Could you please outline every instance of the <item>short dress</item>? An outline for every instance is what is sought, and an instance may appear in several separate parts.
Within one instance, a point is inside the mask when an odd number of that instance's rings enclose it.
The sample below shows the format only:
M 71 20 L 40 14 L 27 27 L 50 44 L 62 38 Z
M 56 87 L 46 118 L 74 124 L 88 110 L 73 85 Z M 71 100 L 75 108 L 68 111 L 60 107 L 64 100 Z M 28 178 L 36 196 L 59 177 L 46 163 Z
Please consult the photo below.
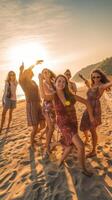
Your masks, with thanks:
M 26 106 L 27 116 L 27 120 L 28 126 L 37 126 L 40 122 L 40 121 L 44 120 L 44 115 L 43 117 L 41 106 L 37 101 L 32 101 L 28 102 L 27 100 Z
M 74 106 L 75 102 L 72 103 L 68 106 L 64 106 L 63 104 L 57 95 L 55 95 L 54 100 L 55 104 L 56 118 L 57 124 L 59 128 L 62 135 L 61 139 L 61 143 L 64 145 L 68 146 L 72 145 L 72 137 L 75 135 L 73 134 L 77 134 L 78 130 L 78 125 L 77 120 L 76 111 Z
M 82 131 L 86 131 L 92 129 L 90 128 L 95 128 L 101 124 L 101 108 L 100 97 L 101 97 L 99 92 L 99 88 L 98 87 L 94 88 L 90 88 L 87 93 L 87 99 L 90 104 L 92 107 L 93 111 L 93 115 L 95 119 L 94 127 L 90 120 L 88 110 L 87 112 L 87 108 L 84 112 L 81 120 L 80 126 L 80 130 Z
M 44 98 L 43 105 L 43 113 L 44 115 L 48 114 L 49 117 L 52 122 L 55 122 L 55 117 L 56 119 L 55 112 L 54 105 L 52 100 L 45 100 Z M 51 86 L 53 85 L 49 85 L 45 80 L 44 83 L 47 87 L 50 92 L 55 93 L 55 91 L 53 87 Z M 45 91 L 44 91 L 46 95 L 49 95 L 49 93 L 48 93 Z
M 45 115 L 47 113 L 52 122 L 53 121 L 54 123 L 55 119 L 55 111 L 54 107 L 53 102 L 49 100 L 49 101 L 44 100 L 43 102 L 43 106 L 42 111 L 43 109 L 43 115 Z
M 12 83 L 14 82 L 9 82 L 7 81 L 6 80 L 4 93 L 2 99 L 3 107 L 7 109 L 12 109 L 16 108 L 16 102 L 17 104 L 16 96 L 17 84 L 19 83 L 16 82 Z M 8 90 L 10 89 L 10 93 L 11 93 L 9 98 L 8 94 Z
M 20 83 L 21 86 L 25 94 L 26 98 L 26 106 L 27 120 L 28 126 L 36 126 L 41 122 L 39 121 L 45 120 L 43 115 L 42 110 L 40 96 L 38 86 L 35 81 L 27 79 L 23 79 Z

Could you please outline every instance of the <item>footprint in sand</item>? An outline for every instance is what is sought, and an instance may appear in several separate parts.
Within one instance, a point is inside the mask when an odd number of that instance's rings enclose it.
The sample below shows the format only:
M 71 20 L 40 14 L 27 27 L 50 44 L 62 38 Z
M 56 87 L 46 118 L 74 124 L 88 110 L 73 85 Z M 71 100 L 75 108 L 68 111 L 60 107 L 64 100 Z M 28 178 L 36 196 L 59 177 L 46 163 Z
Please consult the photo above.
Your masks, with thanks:
M 4 180 L 8 178 L 9 175 L 10 177 L 10 174 L 6 174 L 3 178 L 1 178 L 0 182 L 1 184 Z
M 39 183 L 35 183 L 33 186 L 32 190 L 33 188 L 33 190 L 38 189 L 40 188 L 40 184 Z
M 1 190 L 5 189 L 6 190 L 9 186 L 10 188 L 10 183 L 11 185 L 10 181 L 11 183 L 15 178 L 17 174 L 17 172 L 15 171 L 13 171 L 12 174 L 9 174 L 5 176 L 3 181 L 2 182 L 0 189 L 3 189 Z
M 110 158 L 109 153 L 103 153 L 104 156 L 108 158 Z
M 107 142 L 104 144 L 109 145 L 111 144 L 111 142 Z
M 15 178 L 17 174 L 17 172 L 15 171 L 13 171 L 11 176 L 9 180 L 9 181 L 13 181 Z
M 110 166 L 112 166 L 112 160 L 109 160 L 107 161 Z
M 0 163 L 0 168 L 4 167 L 5 164 L 3 162 L 1 165 Z
M 97 149 L 98 150 L 102 150 L 104 148 L 102 146 L 98 146 Z
M 23 147 L 25 145 L 23 144 L 19 145 L 15 148 L 18 149 L 19 149 Z
M 26 165 L 27 165 L 31 164 L 31 160 L 25 160 L 27 161 L 22 161 L 21 164 L 25 166 Z

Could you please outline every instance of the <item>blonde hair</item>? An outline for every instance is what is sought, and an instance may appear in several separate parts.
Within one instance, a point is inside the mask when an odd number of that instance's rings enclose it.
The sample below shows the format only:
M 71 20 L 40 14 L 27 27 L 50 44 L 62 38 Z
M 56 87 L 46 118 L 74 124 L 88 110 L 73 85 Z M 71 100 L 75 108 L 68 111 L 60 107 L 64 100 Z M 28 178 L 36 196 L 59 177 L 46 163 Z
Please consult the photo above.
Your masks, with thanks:
M 50 77 L 51 81 L 55 80 L 56 76 L 54 72 L 53 72 L 49 69 L 48 68 L 44 68 L 42 71 L 43 74 L 46 69 L 50 74 Z
M 6 82 L 10 82 L 11 80 L 10 75 L 13 74 L 14 74 L 15 79 L 14 82 L 17 83 L 16 74 L 14 71 L 9 71 L 6 79 Z

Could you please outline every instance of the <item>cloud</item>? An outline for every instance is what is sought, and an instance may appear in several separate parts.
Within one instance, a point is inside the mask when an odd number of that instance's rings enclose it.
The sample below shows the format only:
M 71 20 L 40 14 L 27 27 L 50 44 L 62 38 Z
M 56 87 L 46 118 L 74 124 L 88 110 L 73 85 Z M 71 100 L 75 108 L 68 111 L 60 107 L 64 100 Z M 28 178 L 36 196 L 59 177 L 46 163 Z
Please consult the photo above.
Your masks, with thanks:
M 61 28 L 68 23 L 68 14 L 63 5 L 54 3 L 56 1 L 35 1 L 37 0 L 30 1 L 14 0 L 10 1 L 6 0 L 1 0 L 0 5 L 0 25 L 1 29 L 0 34 L 0 41 L 1 45 L 0 49 L 2 57 L 0 59 L 0 64 L 4 62 L 6 62 L 5 54 L 5 50 L 7 50 L 11 45 L 17 41 L 23 42 L 24 41 L 39 40 L 44 43 L 48 45 L 49 44 L 50 45 L 55 38 L 55 41 L 59 38 L 57 37 L 60 32 Z
M 38 42 L 38 41 L 44 45 L 49 49 L 52 59 L 59 60 L 58 64 L 69 62 L 73 61 L 78 59 L 78 63 L 80 64 L 80 59 L 82 64 L 84 60 L 85 64 L 84 55 L 87 60 L 87 53 L 88 57 L 93 55 L 97 48 L 97 54 L 104 55 L 106 56 L 108 51 L 112 52 L 111 41 L 112 29 L 110 24 L 111 18 L 110 10 L 105 10 L 110 6 L 103 6 L 104 3 L 100 2 L 104 0 L 99 0 L 97 4 L 95 3 L 98 1 L 94 1 L 88 4 L 89 0 L 85 0 L 85 4 L 83 0 L 76 1 L 70 0 L 34 0 L 0 0 L 0 50 L 1 54 L 0 59 L 0 68 L 4 65 L 10 65 L 10 61 L 8 57 L 7 58 L 7 53 L 12 46 L 17 43 L 32 42 Z M 104 50 L 102 54 L 100 53 L 104 47 Z M 107 47 L 109 49 L 107 52 Z M 96 5 L 98 4 L 98 8 Z M 95 57 L 96 60 L 96 54 Z

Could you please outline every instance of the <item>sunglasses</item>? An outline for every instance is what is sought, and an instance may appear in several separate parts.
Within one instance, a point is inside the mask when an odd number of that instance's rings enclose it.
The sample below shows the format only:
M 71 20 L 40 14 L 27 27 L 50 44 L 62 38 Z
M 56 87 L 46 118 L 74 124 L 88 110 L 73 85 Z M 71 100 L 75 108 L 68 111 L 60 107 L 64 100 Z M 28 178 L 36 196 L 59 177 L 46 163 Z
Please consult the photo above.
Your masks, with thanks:
M 102 77 L 98 76 L 93 76 L 92 79 L 100 79 Z

